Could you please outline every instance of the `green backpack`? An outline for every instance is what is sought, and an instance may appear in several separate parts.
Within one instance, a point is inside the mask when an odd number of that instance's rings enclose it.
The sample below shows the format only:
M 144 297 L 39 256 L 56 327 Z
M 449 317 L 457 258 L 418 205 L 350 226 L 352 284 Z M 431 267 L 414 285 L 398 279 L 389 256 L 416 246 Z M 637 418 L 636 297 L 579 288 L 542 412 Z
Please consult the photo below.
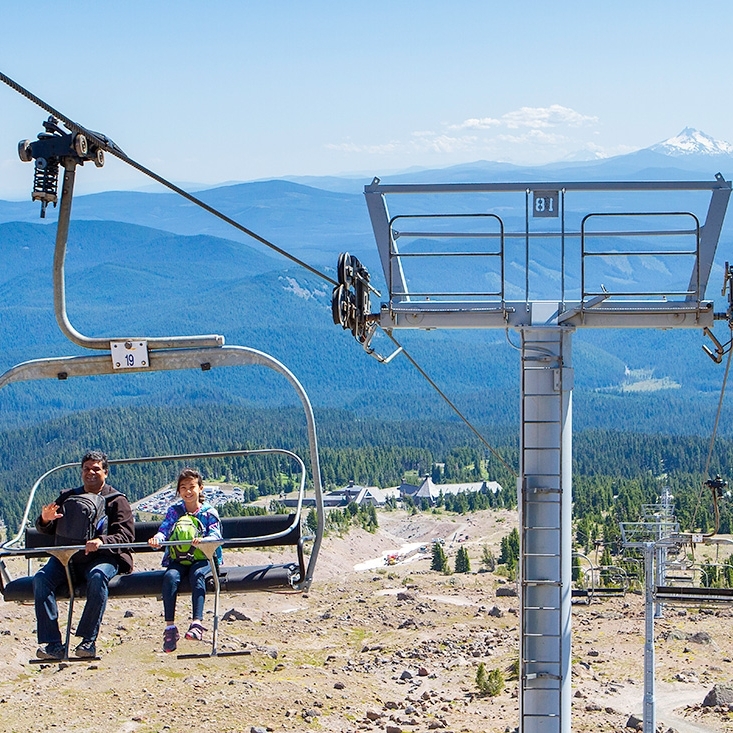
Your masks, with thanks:
M 194 538 L 204 536 L 204 527 L 201 521 L 191 514 L 184 514 L 176 522 L 169 538 L 171 542 L 181 542 L 181 544 L 168 546 L 170 560 L 185 565 L 189 565 L 196 561 L 207 559 L 203 551 L 192 544 Z

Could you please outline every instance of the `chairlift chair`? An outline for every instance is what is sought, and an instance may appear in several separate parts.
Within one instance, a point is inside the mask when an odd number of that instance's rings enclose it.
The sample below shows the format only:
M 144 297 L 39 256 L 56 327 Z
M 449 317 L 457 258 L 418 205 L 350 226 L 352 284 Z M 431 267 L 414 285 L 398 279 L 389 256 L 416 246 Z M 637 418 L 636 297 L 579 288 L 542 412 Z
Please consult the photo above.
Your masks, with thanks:
M 71 342 L 86 349 L 102 353 L 35 359 L 17 364 L 0 376 L 0 388 L 16 382 L 53 378 L 62 382 L 75 377 L 180 370 L 199 370 L 206 372 L 219 367 L 257 365 L 271 369 L 285 377 L 297 394 L 305 413 L 317 525 L 312 538 L 300 537 L 300 525 L 306 478 L 305 466 L 299 457 L 285 450 L 263 449 L 288 455 L 301 464 L 301 480 L 297 510 L 292 514 L 273 518 L 249 517 L 222 520 L 225 548 L 288 544 L 298 546 L 297 563 L 279 566 L 221 568 L 213 575 L 216 626 L 220 591 L 243 592 L 250 590 L 283 589 L 306 591 L 312 582 L 325 525 L 320 468 L 314 414 L 308 395 L 293 373 L 278 360 L 262 351 L 242 346 L 226 346 L 224 337 L 217 334 L 146 338 L 125 335 L 118 338 L 99 338 L 83 335 L 70 322 L 67 314 L 64 269 L 76 167 L 91 159 L 100 168 L 104 161 L 97 150 L 81 144 L 78 134 L 67 134 L 50 121 L 36 143 L 25 141 L 19 147 L 20 160 L 29 161 L 51 155 L 57 171 L 63 169 L 63 181 L 56 234 L 53 271 L 55 317 L 60 329 Z M 78 547 L 50 547 L 28 525 L 33 498 L 41 481 L 72 464 L 63 464 L 44 473 L 32 487 L 18 533 L 0 547 L 0 575 L 4 600 L 29 601 L 32 597 L 32 578 L 11 578 L 4 560 L 11 556 L 35 557 L 53 554 L 67 562 Z M 156 580 L 144 572 L 117 577 L 110 584 L 110 596 L 156 595 Z M 112 459 L 109 464 L 248 455 L 259 451 L 230 450 L 221 452 L 153 457 Z M 133 551 L 149 550 L 147 540 L 158 528 L 141 524 L 137 530 Z M 35 197 L 44 207 L 49 203 L 56 205 L 55 182 L 44 179 L 36 187 L 43 185 L 45 193 Z M 73 599 L 81 590 L 74 588 L 70 578 L 69 623 L 73 609 Z M 303 554 L 303 541 L 313 539 L 307 566 Z M 216 543 L 205 543 L 211 563 Z M 215 629 L 211 655 L 217 655 Z

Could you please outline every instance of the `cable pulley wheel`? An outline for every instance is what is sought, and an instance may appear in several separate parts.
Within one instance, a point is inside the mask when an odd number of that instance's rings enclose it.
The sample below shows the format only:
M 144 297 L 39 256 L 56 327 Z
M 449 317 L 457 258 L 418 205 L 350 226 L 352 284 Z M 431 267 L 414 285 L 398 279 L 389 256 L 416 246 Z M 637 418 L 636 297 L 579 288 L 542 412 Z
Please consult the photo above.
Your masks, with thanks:
M 89 150 L 88 143 L 86 136 L 78 132 L 74 137 L 73 145 L 75 151 L 80 158 L 86 158 Z
M 339 255 L 337 267 L 337 274 L 339 283 L 348 287 L 352 285 L 354 278 L 354 266 L 352 257 L 348 252 L 344 252 Z
M 332 299 L 332 317 L 335 325 L 339 325 L 344 329 L 353 329 L 355 326 L 355 308 L 354 297 L 352 292 L 342 285 L 340 285 L 334 288 Z
M 30 162 L 32 159 L 32 154 L 29 140 L 23 140 L 18 143 L 18 153 L 19 157 L 22 162 Z

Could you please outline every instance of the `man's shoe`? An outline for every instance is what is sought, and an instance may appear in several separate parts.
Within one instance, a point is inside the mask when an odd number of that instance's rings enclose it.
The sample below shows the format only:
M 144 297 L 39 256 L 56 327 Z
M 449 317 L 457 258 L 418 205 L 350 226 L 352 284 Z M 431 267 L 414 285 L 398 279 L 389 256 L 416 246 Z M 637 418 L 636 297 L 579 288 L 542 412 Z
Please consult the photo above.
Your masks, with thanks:
M 164 634 L 163 650 L 167 653 L 175 651 L 177 647 L 177 642 L 179 639 L 179 632 L 175 626 L 172 626 L 165 629 Z
M 60 660 L 65 658 L 66 652 L 64 645 L 59 642 L 53 642 L 37 648 L 36 657 L 45 660 Z
M 96 657 L 96 646 L 94 640 L 85 639 L 78 645 L 77 645 L 74 652 L 77 657 L 84 658 L 91 658 Z

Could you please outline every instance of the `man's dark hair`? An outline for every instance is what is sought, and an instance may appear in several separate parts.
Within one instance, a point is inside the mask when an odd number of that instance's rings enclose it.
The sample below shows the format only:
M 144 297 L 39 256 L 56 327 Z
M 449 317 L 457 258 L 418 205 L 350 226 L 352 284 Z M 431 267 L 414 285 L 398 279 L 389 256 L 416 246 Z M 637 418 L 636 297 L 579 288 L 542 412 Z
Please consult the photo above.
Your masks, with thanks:
M 99 450 L 91 450 L 86 453 L 83 457 L 81 461 L 81 467 L 88 461 L 101 462 L 102 468 L 106 471 L 108 471 L 108 456 L 103 452 Z

